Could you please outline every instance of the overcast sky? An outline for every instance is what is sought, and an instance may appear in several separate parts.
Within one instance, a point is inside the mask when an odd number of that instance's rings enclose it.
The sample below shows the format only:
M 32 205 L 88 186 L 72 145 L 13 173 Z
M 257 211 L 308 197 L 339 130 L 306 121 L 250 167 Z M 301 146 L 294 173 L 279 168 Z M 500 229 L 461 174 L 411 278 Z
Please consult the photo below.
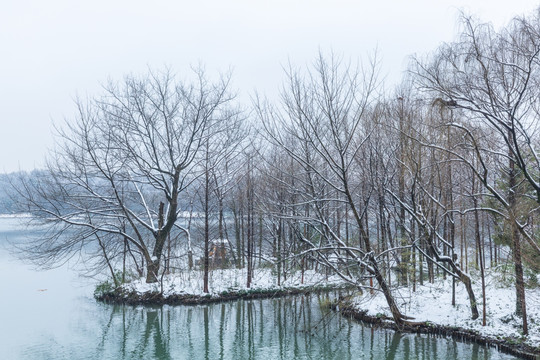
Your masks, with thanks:
M 186 72 L 191 64 L 203 63 L 210 74 L 233 68 L 234 86 L 246 100 L 256 88 L 259 93 L 275 94 L 283 80 L 282 66 L 290 60 L 293 64 L 302 66 L 311 63 L 319 50 L 330 51 L 354 60 L 377 49 L 382 59 L 382 74 L 386 76 L 386 88 L 391 87 L 398 82 L 410 54 L 424 54 L 435 49 L 442 41 L 451 41 L 456 34 L 458 11 L 462 9 L 500 27 L 514 16 L 533 12 L 539 3 L 531 0 L 472 0 L 468 1 L 424 0 L 332 0 L 264 0 L 163 1 L 113 0 L 76 1 L 72 0 L 3 0 L 0 12 L 0 173 L 42 167 L 47 151 L 53 144 L 53 123 L 61 123 L 74 113 L 73 98 L 77 95 L 100 94 L 100 85 L 109 79 L 120 79 L 127 73 L 143 74 L 148 67 L 161 68 L 166 65 L 178 73 Z

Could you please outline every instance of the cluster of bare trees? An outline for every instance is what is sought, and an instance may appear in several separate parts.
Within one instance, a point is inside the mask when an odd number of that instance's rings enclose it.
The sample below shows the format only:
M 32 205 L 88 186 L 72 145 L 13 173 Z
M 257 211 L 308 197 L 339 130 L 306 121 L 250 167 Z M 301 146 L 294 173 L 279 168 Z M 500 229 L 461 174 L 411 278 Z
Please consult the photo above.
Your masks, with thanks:
M 142 264 L 146 266 L 146 275 L 149 282 L 156 281 L 167 240 L 173 232 L 183 230 L 177 223 L 180 197 L 194 180 L 200 170 L 200 159 L 212 138 L 226 131 L 228 123 L 235 120 L 238 114 L 230 104 L 233 97 L 228 92 L 228 78 L 216 84 L 210 84 L 200 70 L 193 84 L 187 85 L 177 81 L 170 72 L 152 73 L 143 78 L 127 77 L 122 84 L 108 84 L 104 96 L 86 101 L 77 101 L 79 112 L 75 121 L 67 122 L 67 128 L 60 131 L 61 141 L 49 160 L 48 169 L 42 179 L 22 178 L 17 190 L 24 200 L 23 207 L 27 207 L 39 220 L 49 225 L 49 233 L 38 246 L 27 249 L 30 255 L 46 263 L 92 245 L 91 249 L 102 252 L 102 259 L 111 267 L 112 258 L 130 255 L 137 272 L 143 273 Z
M 279 102 L 256 98 L 250 113 L 237 107 L 226 77 L 212 83 L 198 70 L 193 83 L 178 82 L 170 72 L 152 73 L 143 78 L 128 77 L 121 83 L 108 85 L 103 96 L 78 103 L 79 114 L 60 134 L 60 141 L 42 178 L 22 178 L 16 190 L 21 208 L 32 213 L 40 224 L 48 225 L 48 234 L 25 250 L 36 259 L 48 263 L 81 252 L 92 252 L 95 268 L 108 267 L 116 284 L 119 263 L 125 275 L 127 265 L 151 282 L 176 268 L 200 266 L 205 272 L 203 288 L 207 292 L 214 241 L 229 248 L 230 265 L 247 269 L 247 287 L 258 266 L 273 266 L 278 284 L 292 271 L 331 271 L 357 287 L 383 292 L 397 324 L 410 321 L 400 310 L 391 291 L 396 286 L 415 286 L 443 275 L 465 284 L 473 318 L 480 316 L 468 271 L 472 266 L 481 270 L 485 324 L 485 268 L 510 260 L 514 267 L 517 299 L 516 313 L 523 318 L 523 332 L 527 332 L 524 266 L 532 271 L 539 271 L 538 208 L 540 204 L 539 116 L 540 106 L 540 18 L 517 18 L 500 31 L 463 15 L 461 33 L 456 42 L 443 45 L 426 59 L 415 58 L 403 86 L 390 95 L 384 92 L 378 78 L 376 58 L 356 66 L 337 57 L 320 55 L 308 69 L 288 68 Z M 195 257 L 193 247 L 201 249 Z
M 426 61 L 417 60 L 413 69 L 418 86 L 423 92 L 447 99 L 440 104 L 450 110 L 450 117 L 441 124 L 459 137 L 461 144 L 455 147 L 426 144 L 430 148 L 443 151 L 468 168 L 477 183 L 472 186 L 475 217 L 481 209 L 489 212 L 495 221 L 506 224 L 498 230 L 505 233 L 505 242 L 511 249 L 516 279 L 516 313 L 523 317 L 523 332 L 527 334 L 527 323 L 523 267 L 523 257 L 528 258 L 531 266 L 537 267 L 540 251 L 535 221 L 540 203 L 539 181 L 540 169 L 537 148 L 539 144 L 538 131 L 538 117 L 540 69 L 540 19 L 538 12 L 531 17 L 516 18 L 506 27 L 496 32 L 490 24 L 482 24 L 469 17 L 463 17 L 461 35 L 458 41 L 441 47 L 434 56 Z

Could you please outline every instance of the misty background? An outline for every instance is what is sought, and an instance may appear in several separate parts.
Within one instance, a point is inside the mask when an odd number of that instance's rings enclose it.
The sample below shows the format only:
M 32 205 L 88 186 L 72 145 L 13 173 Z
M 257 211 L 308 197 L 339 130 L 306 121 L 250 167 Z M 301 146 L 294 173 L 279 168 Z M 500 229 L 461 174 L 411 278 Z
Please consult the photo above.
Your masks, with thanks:
M 326 52 L 331 51 L 347 59 L 363 59 L 377 49 L 381 62 L 381 77 L 385 77 L 385 85 L 389 90 L 400 80 L 410 54 L 423 54 L 434 50 L 443 41 L 451 41 L 457 32 L 456 24 L 460 9 L 500 27 L 514 16 L 531 12 L 538 6 L 537 1 L 526 0 L 504 1 L 383 1 L 375 2 L 339 0 L 335 1 L 296 0 L 292 1 L 223 1 L 211 0 L 198 2 L 176 1 L 110 1 L 75 2 L 66 0 L 36 1 L 9 1 L 3 2 L 0 14 L 0 174 L 43 167 L 46 153 L 54 144 L 54 125 L 58 126 L 75 113 L 74 97 L 101 94 L 101 86 L 110 79 L 117 80 L 130 73 L 141 74 L 152 68 L 168 66 L 181 76 L 193 65 L 204 64 L 209 74 L 217 76 L 219 72 L 233 71 L 233 88 L 238 90 L 240 100 L 248 105 L 255 90 L 271 98 L 277 96 L 283 78 L 283 68 L 289 61 L 298 67 L 310 64 L 319 50 Z

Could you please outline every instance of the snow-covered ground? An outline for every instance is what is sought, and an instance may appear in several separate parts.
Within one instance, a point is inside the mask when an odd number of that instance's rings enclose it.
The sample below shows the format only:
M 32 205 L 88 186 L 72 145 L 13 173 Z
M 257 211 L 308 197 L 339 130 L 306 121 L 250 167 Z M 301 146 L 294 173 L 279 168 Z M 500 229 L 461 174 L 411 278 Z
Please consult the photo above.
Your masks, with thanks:
M 473 276 L 473 287 L 477 302 L 480 315 L 478 319 L 472 321 L 468 296 L 464 286 L 461 282 L 456 282 L 456 307 L 451 306 L 452 290 L 452 281 L 449 277 L 445 280 L 439 279 L 433 284 L 426 283 L 422 286 L 418 286 L 416 292 L 412 292 L 412 288 L 395 289 L 393 292 L 401 311 L 406 315 L 414 317 L 414 321 L 428 321 L 436 324 L 460 327 L 477 331 L 482 335 L 497 338 L 503 338 L 510 337 L 521 338 L 522 320 L 514 314 L 515 308 L 516 294 L 512 283 L 513 279 L 512 275 L 493 271 L 486 274 L 486 310 L 487 317 L 486 326 L 482 326 L 482 301 L 481 282 L 479 276 Z M 524 340 L 527 344 L 536 347 L 540 346 L 540 288 L 526 289 L 529 336 Z M 390 312 L 383 295 L 379 292 L 372 295 L 367 291 L 361 296 L 355 298 L 354 305 L 358 310 L 368 310 L 368 315 L 375 316 L 380 314 L 391 316 Z
M 481 283 L 478 274 L 473 274 L 473 287 L 478 304 L 480 315 L 478 319 L 472 321 L 469 300 L 464 285 L 460 282 L 456 282 L 456 306 L 451 306 L 452 288 L 452 281 L 450 277 L 445 280 L 439 279 L 433 284 L 426 283 L 422 286 L 417 286 L 416 293 L 410 288 L 393 289 L 393 293 L 402 312 L 420 322 L 427 321 L 431 323 L 468 329 L 476 331 L 482 335 L 497 338 L 522 338 L 521 318 L 514 315 L 516 298 L 512 274 L 497 271 L 486 271 L 487 325 L 482 327 L 482 302 Z M 309 270 L 304 273 L 304 281 L 302 285 L 300 271 L 286 278 L 278 288 L 277 279 L 270 269 L 259 269 L 255 271 L 250 290 L 263 290 L 333 285 L 344 284 L 338 276 L 328 276 Z M 163 293 L 165 297 L 176 294 L 204 296 L 202 275 L 201 271 L 186 271 L 164 276 L 163 281 Z M 209 295 L 216 296 L 221 293 L 246 290 L 246 269 L 224 269 L 211 271 L 209 281 Z M 536 347 L 540 346 L 540 288 L 526 289 L 529 334 L 524 340 L 529 345 Z M 367 310 L 368 314 L 373 316 L 382 315 L 391 316 L 385 299 L 381 292 L 372 293 L 367 291 L 354 299 L 354 306 L 361 311 Z M 140 294 L 161 291 L 161 283 L 147 284 L 142 277 L 123 286 L 129 292 L 134 291 Z
M 292 275 L 288 275 L 286 280 L 281 279 L 281 286 L 277 287 L 277 277 L 273 274 L 271 269 L 255 269 L 250 290 L 268 290 L 272 289 L 297 288 L 316 286 L 336 285 L 342 284 L 342 280 L 336 276 L 326 276 L 311 270 L 306 270 L 304 274 L 304 283 L 301 282 L 301 274 L 299 271 Z M 176 294 L 187 295 L 205 295 L 203 291 L 203 273 L 200 271 L 186 271 L 164 276 L 163 281 L 163 294 L 165 297 Z M 209 277 L 209 294 L 215 296 L 225 291 L 229 292 L 247 290 L 246 283 L 247 273 L 247 269 L 218 269 L 210 272 Z M 147 292 L 157 291 L 161 291 L 161 282 L 153 284 L 147 284 L 144 278 L 140 278 L 123 286 L 128 291 L 135 291 L 140 294 Z

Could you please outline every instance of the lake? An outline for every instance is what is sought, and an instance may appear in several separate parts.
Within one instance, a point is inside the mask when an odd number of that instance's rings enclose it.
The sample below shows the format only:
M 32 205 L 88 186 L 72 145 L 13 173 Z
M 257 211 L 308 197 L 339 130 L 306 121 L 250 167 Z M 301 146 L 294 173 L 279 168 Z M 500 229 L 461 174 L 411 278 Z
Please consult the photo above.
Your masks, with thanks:
M 8 250 L 7 242 L 18 243 L 35 234 L 24 229 L 16 218 L 0 218 L 0 359 L 260 359 L 445 359 L 517 359 L 512 356 L 500 353 L 493 349 L 428 335 L 404 334 L 388 330 L 374 329 L 349 320 L 320 306 L 327 295 L 295 296 L 286 298 L 230 302 L 200 306 L 131 307 L 97 303 L 92 297 L 94 280 L 78 277 L 78 270 L 82 265 L 73 261 L 56 269 L 39 271 L 15 258 Z

